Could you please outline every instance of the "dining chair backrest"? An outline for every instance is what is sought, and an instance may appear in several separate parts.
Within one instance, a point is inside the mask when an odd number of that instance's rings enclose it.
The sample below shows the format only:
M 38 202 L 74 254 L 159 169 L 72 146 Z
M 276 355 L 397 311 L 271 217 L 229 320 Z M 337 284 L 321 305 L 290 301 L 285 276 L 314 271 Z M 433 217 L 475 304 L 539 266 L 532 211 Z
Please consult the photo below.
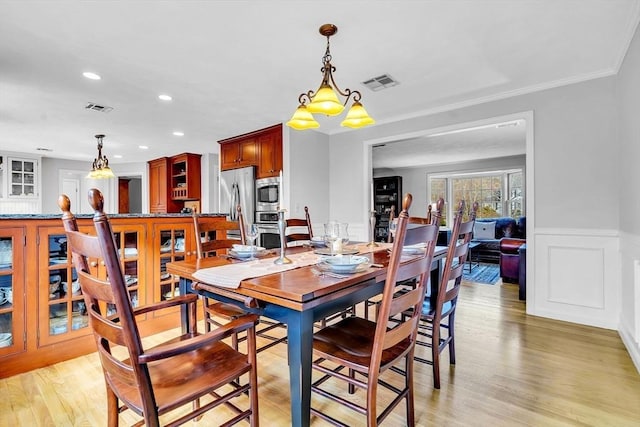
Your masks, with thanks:
M 309 211 L 308 207 L 306 206 L 304 207 L 305 215 L 305 219 L 292 218 L 286 219 L 285 224 L 285 238 L 287 243 L 305 240 L 309 241 L 313 238 L 313 234 Z M 301 231 L 302 228 L 306 229 L 306 233 Z
M 415 341 L 421 308 L 425 295 L 438 233 L 438 227 L 432 224 L 422 224 L 412 227 L 408 227 L 412 222 L 408 213 L 412 200 L 411 194 L 407 193 L 403 199 L 403 208 L 398 218 L 393 245 L 391 249 L 383 293 L 378 313 L 378 320 L 371 363 L 375 364 L 381 361 L 385 350 L 399 343 L 404 340 Z M 403 246 L 424 244 L 424 254 L 417 256 L 403 257 Z M 407 280 L 415 278 L 415 287 L 403 293 L 396 292 L 396 284 Z M 396 318 L 400 314 L 409 312 L 411 316 L 405 316 L 401 322 L 388 323 L 382 319 Z M 380 369 L 379 364 L 376 369 L 372 366 L 373 371 Z M 413 352 L 412 347 L 408 351 Z
M 123 266 L 110 222 L 104 211 L 104 198 L 98 189 L 90 189 L 89 201 L 95 212 L 93 219 L 95 235 L 80 233 L 75 216 L 70 212 L 70 199 L 62 194 L 57 202 L 63 212 L 62 221 L 67 237 L 68 249 L 72 255 L 89 319 L 89 325 L 93 332 L 107 388 L 108 425 L 118 425 L 118 413 L 128 408 L 145 419 L 136 425 L 159 426 L 159 415 L 191 403 L 193 411 L 184 413 L 171 425 L 178 425 L 198 417 L 222 403 L 215 393 L 223 386 L 229 384 L 233 387 L 235 378 L 250 372 L 250 383 L 238 391 L 239 396 L 245 391 L 250 395 L 250 409 L 238 414 L 235 419 L 249 419 L 252 425 L 257 425 L 257 376 L 255 366 L 255 332 L 256 315 L 248 315 L 234 324 L 206 336 L 198 334 L 196 318 L 197 296 L 193 294 L 182 295 L 166 300 L 134 308 L 124 275 Z M 147 315 L 150 322 L 157 318 L 153 313 L 160 310 L 174 310 L 183 306 L 190 320 L 188 329 L 183 335 L 145 350 L 135 315 Z M 250 337 L 246 355 L 240 354 L 221 341 L 229 335 L 246 330 Z M 200 397 L 211 395 L 217 398 L 200 407 Z M 224 396 L 225 401 L 235 397 Z
M 233 247 L 234 244 L 245 244 L 246 240 L 244 218 L 242 210 L 239 204 L 236 209 L 238 214 L 238 221 L 227 220 L 201 221 L 201 215 L 196 212 L 193 213 L 194 232 L 196 244 L 196 253 L 198 259 L 214 255 L 218 255 L 220 251 L 225 251 Z M 240 233 L 240 240 L 228 237 L 228 233 L 236 231 Z
M 469 220 L 465 222 L 462 221 L 465 208 L 465 201 L 461 200 L 458 205 L 454 219 L 452 229 L 451 239 L 448 249 L 442 275 L 440 280 L 434 317 L 436 324 L 445 312 L 455 310 L 455 307 L 460 289 L 465 262 L 467 261 L 469 243 L 472 237 L 474 223 L 477 212 L 478 206 L 477 202 L 475 202 L 469 216 Z

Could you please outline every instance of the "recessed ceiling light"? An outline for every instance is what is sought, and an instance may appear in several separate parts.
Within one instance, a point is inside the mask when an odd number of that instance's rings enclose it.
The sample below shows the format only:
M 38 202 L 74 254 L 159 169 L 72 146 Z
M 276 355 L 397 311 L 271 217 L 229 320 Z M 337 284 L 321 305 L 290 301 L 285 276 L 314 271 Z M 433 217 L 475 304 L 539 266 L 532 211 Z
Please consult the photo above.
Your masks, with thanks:
M 145 150 L 149 148 L 148 146 L 143 145 L 139 145 L 139 148 Z
M 173 98 L 169 95 L 165 94 L 162 94 L 158 96 L 159 99 L 165 101 L 171 101 L 172 99 Z
M 178 131 L 174 131 L 173 134 L 175 136 L 184 136 L 184 132 Z
M 96 80 L 100 80 L 101 78 L 101 76 L 95 73 L 91 72 L 85 72 L 84 71 L 83 76 L 89 79 Z
M 117 159 L 123 158 L 123 156 L 118 154 L 113 155 L 114 158 L 119 158 Z

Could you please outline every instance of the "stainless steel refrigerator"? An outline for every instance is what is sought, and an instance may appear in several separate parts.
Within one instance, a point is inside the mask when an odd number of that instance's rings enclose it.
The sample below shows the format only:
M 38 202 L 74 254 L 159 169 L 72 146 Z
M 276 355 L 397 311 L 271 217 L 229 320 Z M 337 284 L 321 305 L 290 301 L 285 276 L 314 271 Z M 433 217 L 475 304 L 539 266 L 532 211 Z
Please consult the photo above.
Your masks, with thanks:
M 236 208 L 239 203 L 246 223 L 253 223 L 255 220 L 255 168 L 252 166 L 248 167 L 230 170 L 220 172 L 220 185 L 219 198 L 220 213 L 224 213 L 232 220 L 237 221 L 238 217 Z

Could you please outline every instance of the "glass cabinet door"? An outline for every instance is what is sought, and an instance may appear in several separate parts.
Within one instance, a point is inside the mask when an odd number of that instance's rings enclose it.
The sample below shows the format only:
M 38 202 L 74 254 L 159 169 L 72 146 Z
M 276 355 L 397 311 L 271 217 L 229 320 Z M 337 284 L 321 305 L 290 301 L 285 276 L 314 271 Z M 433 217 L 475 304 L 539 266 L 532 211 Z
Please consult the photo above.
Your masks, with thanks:
M 21 227 L 0 229 L 0 356 L 25 350 L 25 343 L 24 288 L 23 254 L 24 250 L 24 231 Z
M 77 273 L 72 263 L 71 253 L 67 249 L 67 237 L 61 228 L 47 228 L 40 232 L 40 243 L 39 254 L 45 262 L 40 262 L 41 274 L 39 295 L 44 304 L 40 302 L 39 345 L 45 345 L 62 341 L 72 336 L 85 335 L 89 333 L 87 312 L 79 282 Z
M 25 159 L 9 158 L 10 165 L 9 176 L 9 197 L 37 197 L 36 181 L 37 161 Z
M 170 262 L 184 260 L 187 256 L 191 254 L 191 244 L 190 240 L 193 233 L 190 225 L 181 224 L 174 226 L 169 225 L 163 226 L 156 226 L 154 231 L 155 241 L 153 247 L 160 247 L 160 252 L 154 255 L 154 292 L 153 297 L 155 302 L 166 300 L 179 295 L 179 277 L 169 274 L 166 270 L 166 264 Z M 164 310 L 162 314 L 170 312 L 170 310 Z
M 116 226 L 113 231 L 116 244 L 120 257 L 121 266 L 124 273 L 125 282 L 127 286 L 131 303 L 134 308 L 144 304 L 145 275 L 144 262 L 142 262 L 142 254 L 139 254 L 138 248 L 143 246 L 142 240 L 144 237 L 144 226 Z M 114 313 L 114 307 L 108 307 L 108 312 Z M 141 320 L 143 316 L 137 318 Z

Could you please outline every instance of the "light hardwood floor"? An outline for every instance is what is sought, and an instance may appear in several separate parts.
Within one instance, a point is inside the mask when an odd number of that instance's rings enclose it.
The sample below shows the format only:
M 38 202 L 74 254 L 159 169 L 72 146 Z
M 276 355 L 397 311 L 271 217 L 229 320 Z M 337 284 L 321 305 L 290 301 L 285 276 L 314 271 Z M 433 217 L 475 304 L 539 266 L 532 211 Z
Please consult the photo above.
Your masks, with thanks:
M 433 390 L 431 367 L 416 362 L 416 419 L 419 426 L 451 425 L 456 426 L 640 426 L 640 377 L 616 332 L 529 316 L 524 313 L 524 304 L 517 299 L 517 285 L 487 285 L 466 283 L 462 291 L 457 322 L 457 366 L 449 367 L 447 352 L 443 353 L 442 390 Z M 96 354 L 86 356 L 0 381 L 0 426 L 106 426 L 105 394 L 101 369 Z M 259 354 L 259 381 L 260 421 L 263 426 L 289 426 L 288 374 L 284 344 Z M 404 426 L 404 406 L 402 403 L 383 424 L 390 426 Z M 336 407 L 335 414 L 345 417 L 349 425 L 362 425 L 362 418 Z M 218 418 L 213 411 L 196 425 L 206 426 L 216 424 Z M 135 420 L 131 413 L 121 415 L 121 425 L 129 424 Z M 328 406 L 326 402 L 314 395 L 313 406 Z M 313 418 L 312 425 L 321 426 L 324 422 Z

